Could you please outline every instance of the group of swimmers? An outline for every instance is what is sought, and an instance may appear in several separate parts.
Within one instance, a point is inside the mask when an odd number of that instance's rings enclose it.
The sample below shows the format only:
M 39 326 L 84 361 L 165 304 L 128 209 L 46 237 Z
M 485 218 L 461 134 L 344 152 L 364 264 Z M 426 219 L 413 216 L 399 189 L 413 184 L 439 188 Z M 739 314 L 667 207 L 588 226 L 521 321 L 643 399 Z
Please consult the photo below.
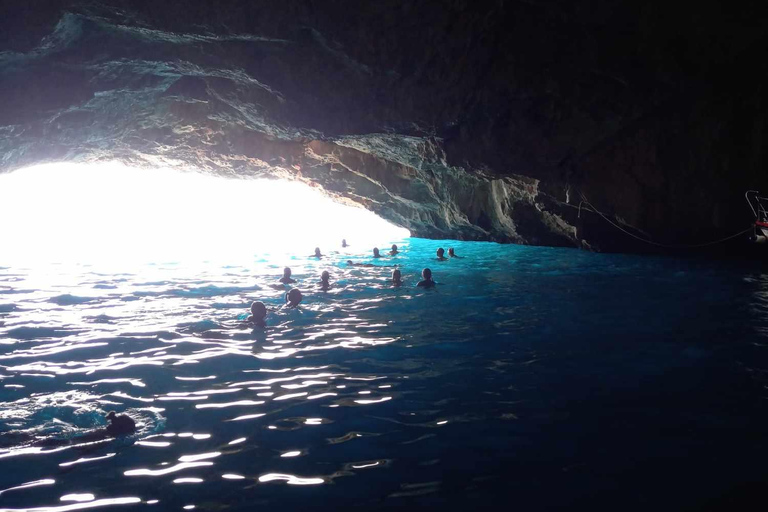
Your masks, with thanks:
M 136 429 L 136 423 L 130 416 L 110 411 L 105 417 L 109 424 L 104 428 L 96 430 L 69 440 L 57 438 L 45 440 L 43 445 L 50 446 L 57 446 L 79 442 L 95 442 L 111 437 L 113 438 L 132 434 Z M 267 307 L 262 301 L 254 301 L 250 308 L 251 314 L 240 327 L 249 327 L 266 328 Z M 285 295 L 285 308 L 293 309 L 299 305 L 303 298 L 301 291 L 297 288 L 291 288 Z M 436 284 L 432 277 L 432 270 L 425 267 L 422 271 L 422 279 L 417 283 L 417 287 L 426 288 L 433 288 Z M 297 282 L 292 277 L 291 268 L 285 267 L 279 282 L 283 285 L 289 285 Z M 326 291 L 331 287 L 329 271 L 322 271 L 319 286 L 321 290 Z M 391 284 L 397 288 L 403 284 L 401 270 L 395 267 L 391 276 Z M 444 248 L 438 248 L 437 253 L 437 261 L 446 261 Z M 376 267 L 368 263 L 357 263 L 347 260 L 348 266 Z M 393 256 L 399 254 L 398 245 L 392 245 L 389 255 Z M 323 256 L 318 247 L 310 257 L 322 258 Z M 456 255 L 453 248 L 449 248 L 448 253 L 449 258 L 462 258 Z M 373 258 L 382 258 L 378 248 L 373 248 Z M 342 247 L 348 247 L 346 240 L 342 240 Z
M 260 301 L 256 301 L 251 304 L 251 315 L 247 317 L 242 327 L 266 327 L 267 307 Z M 297 308 L 304 297 L 298 288 L 292 288 L 284 295 L 285 303 L 284 308 L 291 309 Z M 424 267 L 421 274 L 422 278 L 416 286 L 422 288 L 433 288 L 436 284 L 432 277 L 432 270 Z M 286 286 L 297 282 L 292 277 L 292 272 L 289 267 L 285 267 L 279 282 Z M 322 291 L 326 291 L 331 288 L 330 279 L 330 274 L 327 270 L 322 272 L 319 286 Z M 438 261 L 446 261 L 450 258 L 462 258 L 456 255 L 453 248 L 448 249 L 449 258 L 445 258 L 445 250 L 441 247 L 436 252 Z M 393 286 L 398 287 L 403 284 L 401 270 L 396 268 L 392 271 L 391 282 Z M 347 266 L 373 267 L 378 266 L 368 263 L 356 263 L 351 260 L 347 260 Z M 310 256 L 319 259 L 324 256 L 318 246 Z M 393 244 L 389 253 L 391 257 L 399 254 L 398 246 Z M 382 258 L 379 248 L 373 247 L 373 258 Z M 342 240 L 342 248 L 348 247 L 346 240 Z

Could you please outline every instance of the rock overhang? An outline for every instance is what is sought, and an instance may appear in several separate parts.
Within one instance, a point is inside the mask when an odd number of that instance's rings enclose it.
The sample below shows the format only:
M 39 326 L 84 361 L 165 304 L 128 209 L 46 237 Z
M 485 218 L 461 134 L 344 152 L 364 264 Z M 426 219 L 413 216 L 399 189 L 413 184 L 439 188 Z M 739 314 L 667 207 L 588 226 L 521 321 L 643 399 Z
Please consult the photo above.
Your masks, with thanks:
M 666 64 L 641 53 L 645 27 L 640 20 L 620 46 L 635 51 L 630 60 L 646 69 L 636 70 L 599 45 L 622 31 L 609 26 L 634 14 L 631 6 L 614 13 L 601 9 L 592 15 L 557 2 L 512 7 L 500 2 L 404 3 L 389 13 L 380 6 L 358 7 L 361 19 L 341 21 L 351 2 L 285 2 L 258 10 L 254 2 L 234 2 L 218 11 L 213 2 L 189 2 L 189 13 L 177 4 L 61 1 L 28 18 L 42 19 L 37 44 L 8 44 L 0 56 L 0 92 L 7 101 L 0 115 L 0 171 L 53 160 L 119 160 L 132 165 L 184 167 L 227 177 L 269 176 L 312 183 L 334 198 L 358 203 L 420 236 L 623 250 L 635 243 L 578 210 L 584 197 L 628 230 L 656 239 L 680 241 L 725 232 L 743 220 L 731 195 L 761 177 L 762 107 L 750 114 L 737 99 L 726 107 L 714 101 L 728 84 L 708 84 L 700 78 L 705 62 L 685 61 L 687 68 L 662 76 Z M 746 156 L 722 131 L 723 123 L 737 124 L 751 122 Z M 687 188 L 714 207 L 704 210 L 675 195 Z M 746 167 L 733 178 L 724 172 L 735 158 Z M 739 84 L 746 94 L 741 103 L 757 100 L 760 91 Z M 754 38 L 749 31 L 740 37 L 749 52 Z M 744 115 L 727 117 L 728 107 L 739 107 Z M 708 64 L 725 65 L 721 55 Z M 737 63 L 728 68 L 744 73 Z M 508 23 L 519 31 L 510 35 Z

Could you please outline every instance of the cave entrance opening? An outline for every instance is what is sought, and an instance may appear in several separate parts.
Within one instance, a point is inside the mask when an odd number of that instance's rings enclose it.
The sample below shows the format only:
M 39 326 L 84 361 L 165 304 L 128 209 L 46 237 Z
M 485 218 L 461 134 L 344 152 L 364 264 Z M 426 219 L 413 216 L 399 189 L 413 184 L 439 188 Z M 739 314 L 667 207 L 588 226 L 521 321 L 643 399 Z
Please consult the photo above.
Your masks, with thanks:
M 171 261 L 218 261 L 232 263 L 277 255 L 308 256 L 318 246 L 325 254 L 340 248 L 342 239 L 360 249 L 407 238 L 409 233 L 362 208 L 341 204 L 303 183 L 271 179 L 238 179 L 215 177 L 199 172 L 183 172 L 166 169 L 130 168 L 118 163 L 81 164 L 62 163 L 36 166 L 0 175 L 0 265 L 20 262 L 59 262 L 124 264 Z

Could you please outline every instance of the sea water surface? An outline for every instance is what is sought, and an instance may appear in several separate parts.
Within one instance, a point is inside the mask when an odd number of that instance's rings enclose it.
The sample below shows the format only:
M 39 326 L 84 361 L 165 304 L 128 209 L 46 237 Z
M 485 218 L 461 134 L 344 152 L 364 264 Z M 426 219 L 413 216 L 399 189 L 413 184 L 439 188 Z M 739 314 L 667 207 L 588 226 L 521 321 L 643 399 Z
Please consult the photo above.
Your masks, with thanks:
M 577 250 L 416 239 L 399 240 L 401 255 L 372 260 L 367 247 L 352 247 L 320 259 L 259 254 L 245 262 L 165 262 L 110 270 L 88 265 L 13 266 L 0 268 L 0 510 L 190 510 L 488 509 L 545 510 L 695 510 L 736 499 L 767 478 L 768 276 L 759 266 L 683 259 L 597 254 Z M 138 432 L 125 438 L 90 441 L 86 435 L 106 425 L 103 415 L 112 409 L 136 419 Z M 276 281 L 289 264 L 305 299 L 297 310 L 281 309 L 286 288 Z M 254 299 L 270 307 L 267 330 L 236 329 Z M 429 265 L 439 286 L 432 290 L 416 289 L 419 271 Z M 453 246 L 461 257 L 440 263 L 433 259 L 437 246 Z M 394 264 L 401 268 L 406 283 L 397 289 L 387 282 Z M 317 285 L 321 271 L 328 269 L 334 286 L 324 293 Z M 346 259 L 377 265 L 369 268 L 347 266 Z

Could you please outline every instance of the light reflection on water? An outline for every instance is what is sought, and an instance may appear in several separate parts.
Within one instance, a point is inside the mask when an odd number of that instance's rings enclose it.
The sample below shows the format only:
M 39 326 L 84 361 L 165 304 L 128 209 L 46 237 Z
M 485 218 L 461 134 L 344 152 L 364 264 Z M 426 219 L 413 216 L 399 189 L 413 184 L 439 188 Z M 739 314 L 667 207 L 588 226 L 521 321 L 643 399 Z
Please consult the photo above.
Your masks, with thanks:
M 157 504 L 164 509 L 221 508 L 250 511 L 253 505 L 325 510 L 340 507 L 465 509 L 486 506 L 511 495 L 522 510 L 606 508 L 621 496 L 624 509 L 642 509 L 655 497 L 664 496 L 670 511 L 693 506 L 723 493 L 747 477 L 759 479 L 768 449 L 759 442 L 764 428 L 765 337 L 768 332 L 768 276 L 733 265 L 476 243 L 450 243 L 463 258 L 440 263 L 431 258 L 439 242 L 412 239 L 398 243 L 403 254 L 373 262 L 380 267 L 347 267 L 346 259 L 369 262 L 367 255 L 333 254 L 320 261 L 297 257 L 288 262 L 257 259 L 248 266 L 157 264 L 122 273 L 87 267 L 0 268 L 0 506 L 13 510 L 42 507 L 53 510 Z M 137 422 L 137 434 L 121 439 L 89 439 L 86 434 L 106 425 L 102 414 L 110 410 L 129 413 Z M 285 287 L 275 285 L 285 263 L 291 266 L 306 299 L 299 310 L 280 310 Z M 252 300 L 263 300 L 270 310 L 267 331 L 234 329 Z M 430 265 L 440 286 L 424 292 L 414 287 L 422 267 Z M 386 282 L 395 263 L 402 268 L 406 285 L 395 289 Z M 317 288 L 320 271 L 330 269 L 334 286 L 326 293 Z

